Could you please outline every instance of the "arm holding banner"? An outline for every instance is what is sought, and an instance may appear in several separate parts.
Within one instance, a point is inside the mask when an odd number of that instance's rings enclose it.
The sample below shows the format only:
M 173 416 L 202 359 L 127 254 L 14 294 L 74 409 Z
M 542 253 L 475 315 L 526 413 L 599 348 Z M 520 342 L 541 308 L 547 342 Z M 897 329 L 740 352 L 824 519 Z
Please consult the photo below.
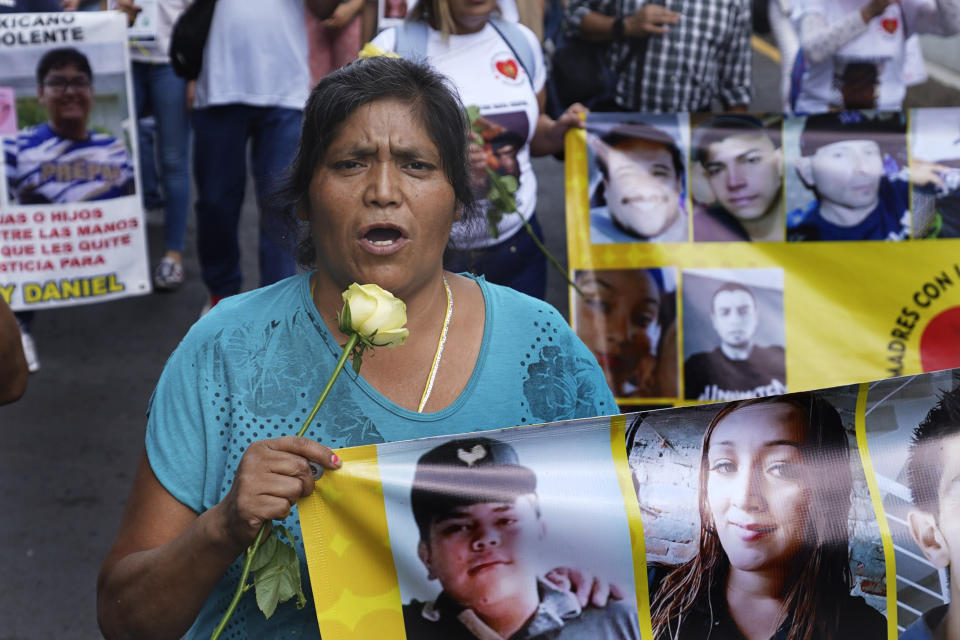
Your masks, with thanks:
M 7 404 L 15 401 L 21 397 L 26 389 L 29 374 L 21 343 L 19 327 L 13 314 L 5 300 L 0 296 L 0 405 Z
M 188 630 L 214 587 L 227 569 L 253 540 L 263 522 L 284 518 L 297 500 L 310 494 L 314 487 L 308 459 L 332 470 L 339 467 L 339 461 L 330 449 L 305 438 L 284 437 L 252 444 L 242 458 L 230 492 L 220 503 L 199 515 L 174 497 L 156 478 L 145 453 L 141 459 L 117 538 L 105 561 L 98 580 L 98 621 L 106 638 L 178 637 Z

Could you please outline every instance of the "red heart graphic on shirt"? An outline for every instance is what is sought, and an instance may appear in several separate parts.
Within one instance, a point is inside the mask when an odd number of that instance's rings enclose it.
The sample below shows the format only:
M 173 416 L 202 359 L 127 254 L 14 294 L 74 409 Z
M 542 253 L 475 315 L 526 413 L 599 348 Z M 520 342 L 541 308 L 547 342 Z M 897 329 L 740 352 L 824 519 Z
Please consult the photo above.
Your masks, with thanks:
M 883 18 L 880 24 L 883 29 L 890 34 L 892 34 L 896 32 L 898 25 L 898 18 Z
M 517 79 L 518 71 L 517 63 L 511 59 L 504 61 L 499 61 L 495 63 L 495 66 L 498 71 L 505 76 L 511 79 Z

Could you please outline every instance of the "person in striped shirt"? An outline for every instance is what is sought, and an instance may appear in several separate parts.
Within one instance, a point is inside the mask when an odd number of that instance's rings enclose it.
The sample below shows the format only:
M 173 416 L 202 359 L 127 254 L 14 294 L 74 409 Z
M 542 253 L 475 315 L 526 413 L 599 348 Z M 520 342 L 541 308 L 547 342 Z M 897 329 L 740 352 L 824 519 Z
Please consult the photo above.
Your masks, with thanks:
M 5 140 L 4 149 L 9 200 L 14 203 L 26 204 L 68 203 L 116 198 L 134 193 L 134 172 L 132 160 L 123 140 L 88 129 L 88 122 L 93 102 L 93 74 L 87 57 L 75 48 L 66 47 L 49 50 L 41 59 L 37 67 L 38 99 L 48 112 L 48 122 L 21 130 L 17 136 Z

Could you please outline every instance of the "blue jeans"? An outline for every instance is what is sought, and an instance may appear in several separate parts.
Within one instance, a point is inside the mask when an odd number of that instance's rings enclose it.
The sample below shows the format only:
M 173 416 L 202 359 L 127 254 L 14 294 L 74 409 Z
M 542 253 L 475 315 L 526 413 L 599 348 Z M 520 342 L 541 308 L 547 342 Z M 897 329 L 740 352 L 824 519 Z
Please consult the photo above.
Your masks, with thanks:
M 152 115 L 138 119 L 137 126 L 140 179 L 142 190 L 142 201 L 144 208 L 148 210 L 162 208 L 164 204 L 163 194 L 161 190 L 157 173 L 155 136 L 156 132 L 156 122 Z
M 189 204 L 189 174 L 188 161 L 189 121 L 185 98 L 185 81 L 174 74 L 171 65 L 133 62 L 133 82 L 138 118 L 152 113 L 156 124 L 156 138 L 160 163 L 159 170 L 165 198 L 165 246 L 166 250 L 183 251 Z M 153 146 L 140 145 L 141 167 L 148 167 L 155 163 L 144 161 L 144 155 L 152 152 Z M 150 186 L 144 181 L 145 189 Z
M 246 179 L 246 155 L 248 138 L 251 142 L 252 169 L 260 215 L 259 257 L 260 286 L 271 284 L 296 273 L 293 254 L 281 237 L 280 213 L 270 206 L 270 199 L 297 150 L 303 113 L 297 109 L 230 104 L 193 110 L 195 180 L 198 193 L 196 203 L 198 252 L 202 277 L 212 296 L 223 297 L 239 293 L 242 282 L 238 229 Z
M 510 287 L 525 294 L 544 300 L 546 293 L 547 269 L 547 259 L 531 238 L 526 229 L 522 228 L 507 240 L 486 248 L 453 252 L 445 259 L 445 268 L 455 272 L 467 272 L 485 276 L 486 281 Z M 542 229 L 535 215 L 530 220 L 530 224 L 538 239 L 543 240 Z

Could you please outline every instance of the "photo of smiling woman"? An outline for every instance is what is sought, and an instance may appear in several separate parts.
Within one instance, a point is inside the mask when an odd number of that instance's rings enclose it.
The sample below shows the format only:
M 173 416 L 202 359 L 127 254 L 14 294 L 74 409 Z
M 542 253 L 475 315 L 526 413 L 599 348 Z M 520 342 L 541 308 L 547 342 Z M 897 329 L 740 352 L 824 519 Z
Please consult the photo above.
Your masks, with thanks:
M 850 458 L 851 445 L 838 412 L 826 399 L 810 392 L 732 402 L 716 412 L 706 429 L 699 451 L 697 494 L 699 532 L 689 546 L 695 553 L 685 561 L 669 565 L 652 563 L 649 571 L 653 633 L 656 640 L 731 639 L 823 640 L 838 638 L 886 638 L 885 616 L 859 596 L 850 595 L 854 587 L 850 546 L 854 478 Z M 645 433 L 654 433 L 676 448 L 681 443 L 676 434 L 647 423 Z M 877 570 L 874 563 L 857 560 L 858 592 L 863 571 Z M 657 511 L 648 505 L 645 514 L 645 531 L 648 537 L 646 516 Z M 648 545 L 648 557 L 657 543 Z M 634 468 L 640 482 L 642 470 Z M 870 542 L 859 535 L 858 542 Z

